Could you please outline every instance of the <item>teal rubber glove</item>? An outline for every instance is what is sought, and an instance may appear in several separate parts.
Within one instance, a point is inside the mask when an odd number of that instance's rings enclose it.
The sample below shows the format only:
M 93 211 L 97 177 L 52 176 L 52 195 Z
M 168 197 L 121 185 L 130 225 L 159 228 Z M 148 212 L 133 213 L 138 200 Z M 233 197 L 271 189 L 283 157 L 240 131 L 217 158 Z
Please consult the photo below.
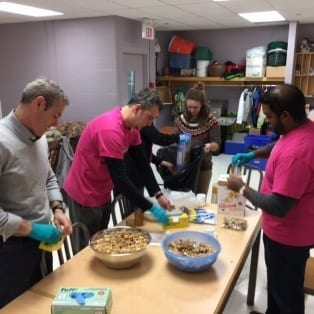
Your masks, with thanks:
M 250 151 L 252 152 L 244 153 L 239 153 L 235 154 L 232 158 L 232 164 L 235 166 L 241 166 L 247 163 L 255 158 L 255 154 L 254 151 Z
M 155 204 L 154 203 L 150 209 L 150 210 L 152 214 L 157 220 L 159 222 L 163 224 L 168 224 L 169 222 L 169 218 L 165 210 L 162 209 L 162 208 Z
M 43 242 L 49 245 L 57 243 L 61 238 L 61 231 L 56 227 L 50 224 L 49 224 L 32 223 L 32 229 L 28 236 L 33 239 Z

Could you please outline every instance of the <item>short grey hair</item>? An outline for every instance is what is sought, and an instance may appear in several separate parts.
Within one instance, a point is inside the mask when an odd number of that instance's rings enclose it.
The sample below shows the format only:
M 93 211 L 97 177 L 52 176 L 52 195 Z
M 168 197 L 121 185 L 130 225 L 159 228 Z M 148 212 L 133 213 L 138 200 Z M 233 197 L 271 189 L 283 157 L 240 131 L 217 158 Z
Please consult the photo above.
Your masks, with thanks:
M 149 88 L 145 88 L 140 91 L 132 96 L 128 103 L 129 107 L 136 104 L 140 104 L 144 110 L 147 110 L 154 106 L 157 106 L 160 111 L 163 107 L 163 103 L 161 99 L 155 90 Z
M 30 102 L 34 99 L 39 96 L 43 96 L 46 101 L 46 108 L 53 106 L 56 101 L 64 101 L 68 106 L 69 101 L 63 90 L 53 81 L 47 78 L 41 77 L 28 83 L 22 92 L 21 101 L 22 104 L 26 104 Z

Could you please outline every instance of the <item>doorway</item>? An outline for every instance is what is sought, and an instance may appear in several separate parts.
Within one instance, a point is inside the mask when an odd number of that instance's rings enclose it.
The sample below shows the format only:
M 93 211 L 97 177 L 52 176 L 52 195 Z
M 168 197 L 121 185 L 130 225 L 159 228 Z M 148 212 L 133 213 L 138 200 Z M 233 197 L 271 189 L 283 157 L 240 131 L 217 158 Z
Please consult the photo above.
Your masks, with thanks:
M 134 92 L 137 92 L 144 88 L 147 84 L 147 56 L 143 54 L 129 53 L 124 53 L 123 56 L 124 63 L 123 64 L 123 104 L 127 103 Z

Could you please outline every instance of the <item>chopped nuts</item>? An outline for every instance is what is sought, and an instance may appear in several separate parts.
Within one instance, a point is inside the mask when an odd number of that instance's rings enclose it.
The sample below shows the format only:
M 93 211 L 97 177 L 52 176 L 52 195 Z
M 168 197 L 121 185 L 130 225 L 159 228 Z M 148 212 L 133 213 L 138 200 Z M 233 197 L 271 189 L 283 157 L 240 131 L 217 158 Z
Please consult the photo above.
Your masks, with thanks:
M 148 235 L 140 231 L 134 230 L 128 230 L 119 229 L 115 230 L 109 230 L 102 233 L 95 237 L 91 242 L 91 246 L 97 251 L 101 253 L 108 254 L 122 254 L 129 253 L 140 250 L 146 247 L 150 240 Z

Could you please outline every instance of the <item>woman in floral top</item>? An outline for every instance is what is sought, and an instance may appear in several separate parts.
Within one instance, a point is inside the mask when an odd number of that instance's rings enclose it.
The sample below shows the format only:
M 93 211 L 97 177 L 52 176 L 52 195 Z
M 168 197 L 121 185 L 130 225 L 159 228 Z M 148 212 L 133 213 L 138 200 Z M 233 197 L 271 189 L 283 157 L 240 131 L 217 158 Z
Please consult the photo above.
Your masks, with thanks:
M 189 133 L 192 135 L 191 140 L 191 148 L 201 145 L 203 148 L 203 154 L 201 166 L 198 183 L 198 193 L 208 193 L 209 185 L 212 174 L 212 153 L 219 150 L 221 142 L 220 131 L 220 127 L 214 115 L 210 113 L 210 109 L 206 97 L 205 90 L 205 86 L 203 83 L 199 82 L 192 87 L 187 93 L 185 97 L 185 103 L 184 112 L 176 118 L 175 124 L 178 132 L 181 133 Z

